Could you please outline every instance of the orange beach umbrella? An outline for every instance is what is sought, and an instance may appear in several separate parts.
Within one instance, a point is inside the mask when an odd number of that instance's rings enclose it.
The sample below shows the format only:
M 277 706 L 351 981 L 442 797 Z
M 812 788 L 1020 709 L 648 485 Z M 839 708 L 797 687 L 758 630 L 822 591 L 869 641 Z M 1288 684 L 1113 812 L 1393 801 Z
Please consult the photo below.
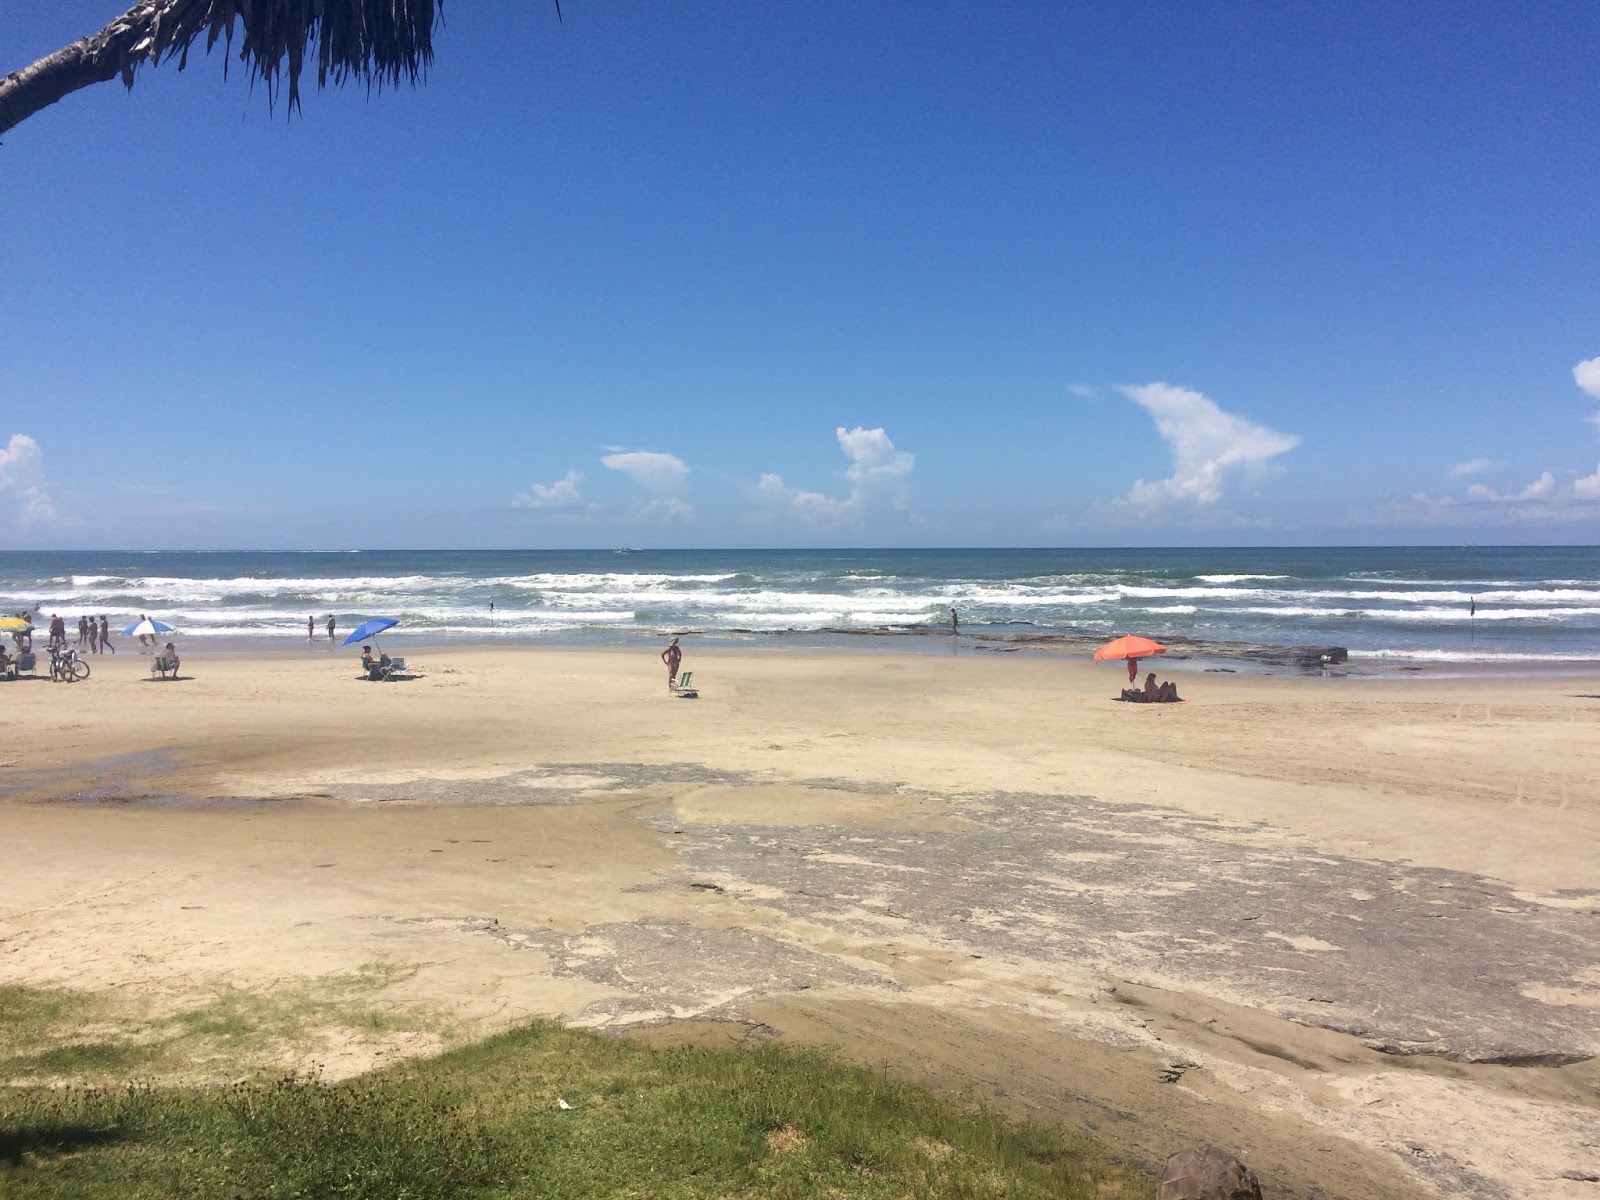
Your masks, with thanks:
M 1166 647 L 1147 638 L 1131 635 L 1115 639 L 1095 651 L 1093 656 L 1096 661 L 1127 659 L 1130 684 L 1136 680 L 1137 660 L 1142 657 L 1167 653 Z
M 1093 656 L 1095 660 L 1111 660 L 1132 659 L 1167 653 L 1166 647 L 1147 638 L 1129 635 L 1115 639 L 1095 651 Z

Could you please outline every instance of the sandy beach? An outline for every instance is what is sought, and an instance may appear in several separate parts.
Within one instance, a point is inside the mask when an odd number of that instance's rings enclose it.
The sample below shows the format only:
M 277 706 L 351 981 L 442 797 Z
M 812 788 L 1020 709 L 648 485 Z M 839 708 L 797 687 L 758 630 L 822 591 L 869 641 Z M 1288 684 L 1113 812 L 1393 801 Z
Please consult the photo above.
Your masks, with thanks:
M 418 679 L 359 683 L 350 652 L 184 658 L 182 680 L 156 683 L 134 647 L 93 659 L 89 682 L 0 684 L 12 734 L 0 759 L 0 983 L 71 989 L 103 999 L 106 1030 L 127 1032 L 221 995 L 299 997 L 312 1018 L 260 1044 L 256 1068 L 311 1065 L 336 1078 L 540 1015 L 655 1040 L 794 1038 L 1025 1113 L 1094 1129 L 1146 1163 L 1201 1138 L 1238 1150 L 1274 1195 L 1592 1197 L 1600 1169 L 1600 701 L 1600 676 L 1337 679 L 1182 673 L 1183 706 L 1118 705 L 1121 667 L 1045 656 L 711 651 L 687 647 L 700 698 L 672 698 L 653 650 L 406 650 Z M 197 1056 L 174 1069 L 190 1079 L 236 1077 L 238 1058 Z M 340 1017 L 344 997 L 407 1017 L 368 1029 Z

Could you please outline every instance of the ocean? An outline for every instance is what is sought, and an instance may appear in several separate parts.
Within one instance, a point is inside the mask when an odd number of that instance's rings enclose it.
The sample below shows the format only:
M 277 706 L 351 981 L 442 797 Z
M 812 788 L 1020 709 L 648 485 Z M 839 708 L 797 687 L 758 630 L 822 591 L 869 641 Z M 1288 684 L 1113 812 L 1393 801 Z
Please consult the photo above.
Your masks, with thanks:
M 962 638 L 977 648 L 1027 649 L 1133 633 L 1207 646 L 1344 646 L 1353 665 L 1393 663 L 1577 664 L 1600 662 L 1600 547 L 1450 548 L 794 550 L 395 551 L 162 553 L 98 552 L 0 552 L 0 612 L 108 616 L 116 629 L 146 613 L 174 625 L 182 641 L 228 648 L 305 645 L 307 617 L 335 613 L 340 635 L 371 616 L 399 619 L 385 643 L 634 644 L 675 632 L 728 642 L 914 649 L 948 645 L 949 609 L 957 609 Z

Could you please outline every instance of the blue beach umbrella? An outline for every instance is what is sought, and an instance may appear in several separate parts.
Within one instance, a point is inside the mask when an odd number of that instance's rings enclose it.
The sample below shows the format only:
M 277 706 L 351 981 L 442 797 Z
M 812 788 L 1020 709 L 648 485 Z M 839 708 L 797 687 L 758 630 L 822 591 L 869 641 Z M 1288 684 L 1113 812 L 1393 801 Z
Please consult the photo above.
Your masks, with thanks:
M 347 637 L 342 644 L 347 646 L 355 642 L 362 641 L 375 636 L 398 624 L 398 619 L 378 618 L 364 622 Z
M 151 636 L 162 633 L 174 632 L 174 627 L 161 621 L 149 619 L 147 617 L 133 623 L 122 631 L 124 636 Z

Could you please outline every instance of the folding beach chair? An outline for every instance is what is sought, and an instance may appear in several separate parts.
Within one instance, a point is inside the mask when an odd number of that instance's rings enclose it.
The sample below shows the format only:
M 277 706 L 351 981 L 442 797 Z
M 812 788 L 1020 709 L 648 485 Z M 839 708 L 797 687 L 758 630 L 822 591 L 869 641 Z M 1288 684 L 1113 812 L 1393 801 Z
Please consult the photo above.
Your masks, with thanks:
M 673 694 L 681 698 L 698 698 L 698 693 L 692 684 L 693 671 L 685 671 L 679 677 L 673 688 Z

